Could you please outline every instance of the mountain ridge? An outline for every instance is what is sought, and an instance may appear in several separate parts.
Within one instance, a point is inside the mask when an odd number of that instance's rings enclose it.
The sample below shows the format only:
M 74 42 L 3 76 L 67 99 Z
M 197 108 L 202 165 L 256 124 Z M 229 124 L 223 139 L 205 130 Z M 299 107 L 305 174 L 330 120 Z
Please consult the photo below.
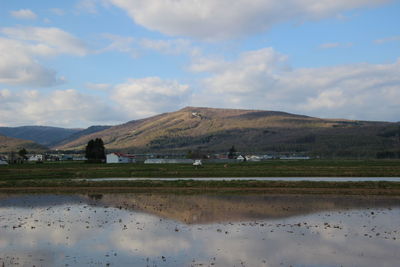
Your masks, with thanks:
M 375 155 L 377 151 L 394 150 L 398 148 L 399 142 L 392 133 L 385 137 L 386 132 L 396 132 L 399 123 L 337 119 L 323 119 L 278 111 L 251 110 L 245 109 L 223 109 L 200 107 L 186 107 L 177 111 L 164 113 L 143 119 L 130 121 L 101 131 L 84 136 L 56 148 L 68 150 L 81 150 L 91 138 L 102 138 L 108 151 L 145 152 L 172 152 L 193 150 L 214 151 L 225 151 L 233 145 L 241 151 L 304 152 L 314 154 L 325 153 L 343 154 L 343 156 L 361 154 Z
M 83 150 L 89 140 L 96 138 L 102 138 L 108 151 L 115 151 L 135 153 L 168 153 L 185 153 L 189 151 L 218 152 L 227 151 L 233 144 L 238 151 L 251 152 L 292 153 L 300 153 L 317 156 L 322 155 L 328 155 L 342 157 L 373 157 L 382 152 L 400 156 L 400 123 L 341 119 L 324 119 L 279 111 L 193 107 L 189 106 L 173 112 L 168 112 L 141 119 L 129 121 L 125 123 L 113 126 L 92 126 L 85 129 L 68 129 L 44 126 L 29 126 L 15 127 L 16 131 L 15 135 L 25 133 L 27 137 L 36 137 L 31 139 L 47 142 L 52 149 L 71 151 Z M 46 140 L 46 136 L 53 136 L 58 132 L 62 132 L 55 138 Z M 13 127 L 0 127 L 0 136 L 4 128 L 11 129 Z M 10 143 L 16 144 L 15 140 L 9 140 Z M 4 138 L 0 144 L 8 142 Z
M 79 138 L 80 136 L 84 135 L 109 128 L 110 126 L 91 126 L 85 129 L 77 128 L 67 128 L 48 126 L 20 126 L 18 127 L 0 127 L 0 134 L 8 137 L 27 140 L 32 141 L 43 146 L 49 147 L 53 147 L 67 142 L 73 139 Z

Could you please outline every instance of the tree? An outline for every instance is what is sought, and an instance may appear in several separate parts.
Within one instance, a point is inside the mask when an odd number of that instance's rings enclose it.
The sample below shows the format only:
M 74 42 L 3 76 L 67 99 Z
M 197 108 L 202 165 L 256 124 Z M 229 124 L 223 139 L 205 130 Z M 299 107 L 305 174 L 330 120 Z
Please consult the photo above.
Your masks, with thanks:
M 101 138 L 97 138 L 89 141 L 85 149 L 85 156 L 88 160 L 90 162 L 103 162 L 105 159 L 106 158 L 105 153 L 105 149 L 103 141 Z
M 229 150 L 228 157 L 229 159 L 233 159 L 235 156 L 236 150 L 234 146 L 232 144 L 232 146 Z
M 27 158 L 27 156 L 26 156 L 28 153 L 26 149 L 24 148 L 22 148 L 22 149 L 18 151 L 18 155 L 22 158 L 26 160 Z

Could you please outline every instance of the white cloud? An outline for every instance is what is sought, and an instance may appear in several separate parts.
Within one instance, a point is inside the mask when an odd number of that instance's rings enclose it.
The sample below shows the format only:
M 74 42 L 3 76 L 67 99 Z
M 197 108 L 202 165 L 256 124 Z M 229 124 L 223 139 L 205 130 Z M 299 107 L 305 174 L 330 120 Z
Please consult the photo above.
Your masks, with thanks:
M 78 1 L 75 7 L 78 11 L 81 11 L 94 14 L 98 13 L 97 6 L 98 1 L 96 0 L 82 0 Z
M 204 89 L 193 96 L 193 105 L 239 108 L 248 108 L 278 110 L 323 117 L 335 117 L 377 120 L 389 120 L 398 121 L 398 114 L 400 110 L 400 59 L 392 64 L 371 64 L 367 63 L 318 68 L 305 68 L 291 69 L 288 65 L 286 57 L 278 53 L 271 48 L 242 53 L 235 61 L 217 61 L 213 62 L 205 61 L 204 66 L 196 62 L 194 70 L 208 71 L 212 73 L 209 77 L 202 79 Z
M 399 41 L 400 41 L 400 36 L 393 36 L 389 37 L 380 39 L 374 40 L 374 43 L 379 44 L 383 44 L 388 42 Z
M 0 28 L 0 32 L 10 38 L 22 41 L 36 42 L 36 52 L 41 53 L 46 55 L 63 53 L 81 56 L 87 55 L 88 50 L 84 43 L 79 39 L 72 35 L 58 28 L 52 27 L 47 28 L 43 27 L 6 27 L 4 28 Z
M 334 109 L 342 108 L 344 105 L 346 101 L 342 90 L 332 90 L 330 91 L 324 91 L 318 94 L 314 97 L 310 97 L 304 107 L 305 110 L 322 109 L 331 109 L 336 108 Z
M 352 45 L 354 44 L 350 42 L 348 43 L 342 43 L 336 42 L 334 43 L 325 43 L 320 45 L 320 48 L 324 49 L 337 48 L 346 48 L 354 46 Z
M 276 78 L 275 77 L 276 73 L 287 69 L 287 57 L 274 51 L 271 47 L 259 50 L 242 53 L 237 60 L 232 62 L 220 61 L 200 61 L 190 68 L 193 70 L 200 71 L 208 71 L 216 73 L 216 74 L 204 80 L 205 88 L 212 88 L 214 93 L 231 93 L 241 95 L 254 94 L 271 85 L 275 82 Z
M 102 37 L 110 41 L 112 41 L 104 48 L 99 50 L 98 53 L 103 53 L 109 51 L 115 51 L 128 54 L 134 58 L 138 58 L 139 54 L 135 45 L 136 40 L 132 37 L 128 37 L 111 34 L 102 34 Z
M 234 1 L 228 0 L 204 0 L 200 1 L 196 0 L 187 0 L 183 1 L 169 0 L 160 1 L 158 0 L 107 0 L 111 3 L 125 10 L 136 23 L 149 29 L 158 31 L 168 35 L 177 36 L 186 36 L 209 40 L 217 40 L 238 37 L 264 31 L 275 24 L 287 21 L 300 22 L 311 20 L 319 20 L 327 17 L 338 16 L 341 12 L 356 8 L 364 7 L 381 4 L 389 2 L 389 0 L 338 0 L 334 1 L 328 0 L 283 0 L 279 1 L 271 0 L 238 0 Z
M 146 77 L 148 78 L 136 79 L 129 79 L 126 83 L 117 85 L 115 86 L 111 96 L 112 99 L 119 104 L 120 108 L 132 118 L 141 118 L 163 112 L 170 111 L 174 111 L 178 108 L 184 106 L 190 94 L 190 90 L 188 85 L 181 84 L 176 81 L 163 80 L 158 77 Z
M 192 42 L 186 39 L 180 39 L 162 40 L 146 39 L 144 38 L 140 40 L 140 46 L 146 49 L 154 50 L 165 54 L 175 55 L 182 54 L 188 54 L 193 56 L 198 55 L 200 54 L 200 50 L 192 45 Z
M 61 16 L 62 16 L 66 13 L 65 12 L 63 9 L 59 8 L 52 8 L 48 10 L 51 10 L 49 11 L 56 15 Z
M 85 127 L 94 123 L 114 123 L 118 121 L 122 118 L 126 119 L 103 100 L 96 96 L 83 94 L 74 89 L 64 90 L 56 90 L 48 93 L 35 90 L 27 90 L 16 92 L 12 92 L 6 89 L 0 90 L 0 121 L 7 125 L 47 125 L 67 127 Z
M 109 0 L 78 0 L 75 6 L 76 13 L 83 13 L 98 14 L 99 12 L 99 7 L 106 8 L 108 8 L 110 5 Z
M 219 72 L 223 70 L 229 63 L 222 59 L 217 56 L 213 57 L 204 57 L 200 56 L 193 58 L 193 60 L 188 69 L 193 72 Z
M 115 51 L 128 54 L 135 58 L 139 57 L 143 52 L 143 50 L 149 50 L 156 51 L 163 54 L 172 55 L 186 54 L 192 56 L 196 56 L 201 54 L 200 48 L 193 46 L 192 42 L 186 39 L 154 39 L 144 38 L 138 39 L 128 36 L 123 36 L 112 34 L 106 33 L 101 35 L 101 37 L 110 41 L 110 42 L 106 47 L 101 49 L 96 52 L 103 53 L 109 51 Z
M 62 78 L 57 78 L 55 71 L 45 67 L 38 63 L 33 56 L 36 49 L 41 47 L 25 45 L 21 42 L 0 37 L 0 83 L 12 85 L 26 85 L 42 87 L 54 85 L 62 82 Z
M 21 10 L 11 11 L 10 14 L 14 17 L 20 19 L 28 19 L 32 20 L 37 18 L 37 16 L 34 12 L 29 9 L 19 9 Z
M 113 124 L 125 122 L 134 119 L 142 118 L 163 112 L 172 111 L 182 107 L 187 103 L 191 93 L 188 85 L 180 84 L 176 81 L 164 80 L 157 77 L 149 77 L 141 79 L 131 79 L 124 83 L 113 86 L 109 84 L 103 84 L 87 83 L 86 86 L 91 89 L 102 90 L 106 93 L 107 100 L 94 94 L 84 94 L 74 89 L 64 90 L 57 90 L 49 92 L 34 90 L 11 91 L 7 89 L 0 90 L 0 121 L 5 125 L 48 125 L 66 127 L 84 127 L 95 124 Z
M 50 86 L 63 82 L 64 78 L 58 78 L 55 71 L 42 65 L 39 60 L 42 57 L 55 56 L 61 54 L 69 54 L 79 56 L 83 56 L 90 52 L 82 41 L 68 33 L 57 28 L 25 27 L 9 27 L 7 28 L 0 28 L 0 33 L 8 37 L 0 37 L 0 83 L 15 85 L 23 85 L 43 87 Z
M 105 91 L 111 89 L 112 87 L 112 85 L 111 84 L 101 83 L 86 83 L 85 86 L 90 89 L 95 90 Z

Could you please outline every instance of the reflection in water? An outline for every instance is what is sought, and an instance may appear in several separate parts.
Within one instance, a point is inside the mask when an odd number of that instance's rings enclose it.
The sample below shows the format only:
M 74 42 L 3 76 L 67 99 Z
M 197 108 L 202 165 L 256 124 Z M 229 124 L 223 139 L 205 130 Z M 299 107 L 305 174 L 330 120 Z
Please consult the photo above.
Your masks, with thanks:
M 330 195 L 326 196 L 316 195 L 264 195 L 260 194 L 224 195 L 191 195 L 157 194 L 107 194 L 102 196 L 98 203 L 105 205 L 150 213 L 158 216 L 175 220 L 188 224 L 255 220 L 256 219 L 267 219 L 280 218 L 324 211 L 329 211 L 360 208 L 387 207 L 399 205 L 400 201 L 400 197 L 393 197 L 389 198 L 381 197 L 340 196 Z M 89 198 L 94 198 L 99 199 L 98 195 L 89 195 Z
M 384 197 L 264 195 L 190 195 L 156 194 L 101 194 L 95 195 L 0 195 L 0 265 L 39 266 L 128 266 L 196 266 L 200 264 L 222 266 L 350 266 L 397 266 L 400 259 L 400 199 L 395 197 Z

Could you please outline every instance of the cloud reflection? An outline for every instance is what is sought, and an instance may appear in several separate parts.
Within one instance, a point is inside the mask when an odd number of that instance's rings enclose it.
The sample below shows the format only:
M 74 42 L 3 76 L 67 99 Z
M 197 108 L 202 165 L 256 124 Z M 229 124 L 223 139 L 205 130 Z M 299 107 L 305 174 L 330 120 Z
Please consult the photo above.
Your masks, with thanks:
M 281 265 L 320 266 L 354 265 L 359 266 L 376 266 L 385 261 L 385 266 L 396 266 L 400 259 L 398 254 L 400 233 L 398 227 L 400 220 L 400 207 L 395 205 L 375 205 L 380 199 L 363 200 L 367 206 L 350 209 L 338 209 L 337 203 L 328 208 L 302 213 L 292 213 L 288 216 L 269 217 L 245 220 L 236 216 L 230 221 L 187 224 L 173 217 L 171 219 L 144 212 L 145 204 L 134 209 L 110 204 L 110 199 L 117 199 L 117 195 L 105 195 L 98 199 L 80 197 L 81 201 L 62 203 L 63 196 L 51 196 L 59 200 L 56 205 L 43 206 L 42 199 L 39 206 L 35 207 L 35 196 L 30 197 L 31 201 L 24 207 L 15 195 L 14 198 L 18 206 L 12 206 L 9 200 L 8 205 L 3 205 L 7 198 L 0 198 L 0 263 L 10 264 L 14 261 L 22 265 L 26 263 L 48 266 L 58 266 L 66 264 L 73 266 L 87 266 L 113 264 L 119 266 L 146 265 L 169 266 L 187 266 L 199 264 L 222 266 L 277 266 Z M 218 203 L 237 203 L 239 198 L 223 196 L 187 196 L 189 202 L 195 200 L 208 199 L 210 205 L 216 198 Z M 252 199 L 253 205 L 263 203 L 262 199 L 276 206 L 282 196 L 259 196 L 240 196 L 245 201 Z M 125 204 L 129 207 L 133 202 L 127 201 L 134 199 L 134 195 L 125 195 Z M 283 206 L 290 211 L 295 205 L 290 206 L 289 196 Z M 138 195 L 139 199 L 144 200 L 146 196 Z M 183 208 L 185 203 L 176 203 Z M 172 209 L 170 214 L 175 214 L 176 209 Z M 153 201 L 161 198 L 152 196 Z M 124 195 L 120 195 L 120 200 L 124 199 Z M 389 199 L 385 199 L 385 203 L 390 203 Z M 296 201 L 302 201 L 297 196 Z M 149 207 L 150 212 L 155 207 Z M 183 200 L 185 195 L 178 198 Z

